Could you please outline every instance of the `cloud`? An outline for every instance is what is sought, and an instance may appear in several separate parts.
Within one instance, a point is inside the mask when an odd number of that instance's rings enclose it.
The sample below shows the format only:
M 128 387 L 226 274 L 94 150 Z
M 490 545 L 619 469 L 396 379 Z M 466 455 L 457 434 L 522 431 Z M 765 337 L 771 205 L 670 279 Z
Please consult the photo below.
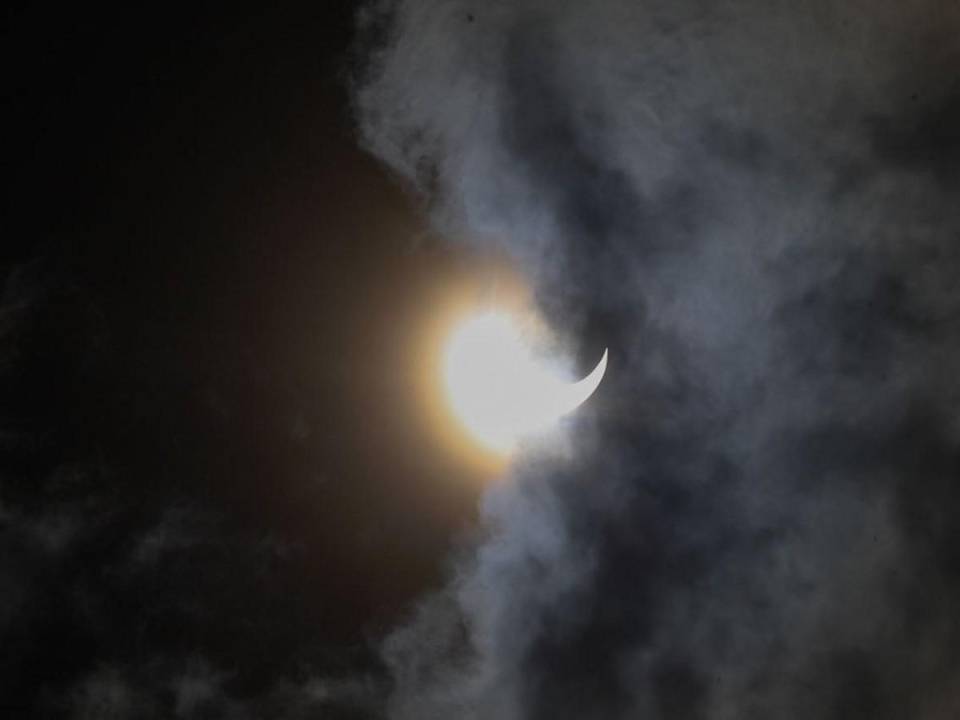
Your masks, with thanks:
M 960 9 L 955 3 L 650 3 L 447 2 L 400 0 L 369 9 L 362 21 L 377 29 L 354 98 L 365 146 L 425 197 L 434 223 L 453 238 L 509 252 L 530 277 L 547 318 L 583 350 L 611 347 L 609 377 L 580 425 L 572 461 L 527 458 L 483 502 L 485 535 L 460 562 L 448 588 L 426 603 L 384 646 L 396 682 L 390 706 L 395 718 L 894 718 L 938 718 L 960 703 L 959 537 L 960 465 L 960 211 L 956 168 Z
M 195 657 L 184 660 L 155 659 L 143 664 L 109 664 L 96 668 L 78 680 L 74 687 L 62 697 L 49 700 L 47 710 L 78 720 L 126 720 L 134 718 L 175 718 L 179 720 L 220 717 L 242 720 L 268 717 L 280 720 L 308 720 L 312 718 L 343 718 L 356 719 L 374 717 L 379 714 L 370 699 L 378 696 L 376 684 L 361 678 L 341 679 L 309 676 L 300 682 L 278 681 L 264 692 L 253 695 L 225 687 L 230 682 L 230 675 L 201 658 Z

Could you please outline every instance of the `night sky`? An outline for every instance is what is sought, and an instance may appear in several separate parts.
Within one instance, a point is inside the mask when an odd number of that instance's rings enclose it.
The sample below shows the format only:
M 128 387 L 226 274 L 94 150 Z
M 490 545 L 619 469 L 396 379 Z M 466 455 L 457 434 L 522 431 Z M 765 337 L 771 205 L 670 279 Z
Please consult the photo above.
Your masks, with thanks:
M 392 720 L 954 720 L 960 716 L 960 3 L 948 0 L 797 3 L 598 0 L 594 2 L 390 0 L 365 3 L 282 3 L 261 12 L 17 5 L 4 9 L 5 223 L 0 242 L 0 715 L 13 719 L 388 718 Z M 486 293 L 505 278 L 521 277 L 578 369 L 588 370 L 606 347 L 611 361 L 600 389 L 565 427 L 561 454 L 522 448 L 507 468 L 482 465 L 445 437 L 425 387 L 427 341 L 456 296 Z
M 410 197 L 357 147 L 346 101 L 353 5 L 306 4 L 256 14 L 161 11 L 24 8 L 10 13 L 5 34 L 7 111 L 16 121 L 6 140 L 14 155 L 4 234 L 1 620 L 2 626 L 2 704 L 11 717 L 69 714 L 83 704 L 76 691 L 91 673 L 131 672 L 170 718 L 179 702 L 167 679 L 212 673 L 238 698 L 265 696 L 282 681 L 299 687 L 316 673 L 342 675 L 370 662 L 369 646 L 419 592 L 438 580 L 452 539 L 472 521 L 478 480 L 423 432 L 411 388 L 412 342 L 444 283 L 469 272 L 468 262 L 427 232 Z

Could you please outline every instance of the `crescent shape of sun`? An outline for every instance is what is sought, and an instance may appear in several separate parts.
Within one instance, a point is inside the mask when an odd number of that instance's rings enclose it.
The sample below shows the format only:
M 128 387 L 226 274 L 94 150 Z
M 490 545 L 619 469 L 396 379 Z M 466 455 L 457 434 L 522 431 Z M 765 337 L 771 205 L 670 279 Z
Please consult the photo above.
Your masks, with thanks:
M 448 338 L 443 359 L 443 381 L 449 406 L 456 418 L 480 445 L 500 456 L 508 456 L 523 439 L 546 432 L 558 419 L 571 413 L 593 394 L 603 378 L 607 363 L 606 349 L 596 367 L 583 379 L 572 383 L 556 368 L 537 356 L 513 319 L 507 313 L 491 311 L 470 316 L 455 329 Z

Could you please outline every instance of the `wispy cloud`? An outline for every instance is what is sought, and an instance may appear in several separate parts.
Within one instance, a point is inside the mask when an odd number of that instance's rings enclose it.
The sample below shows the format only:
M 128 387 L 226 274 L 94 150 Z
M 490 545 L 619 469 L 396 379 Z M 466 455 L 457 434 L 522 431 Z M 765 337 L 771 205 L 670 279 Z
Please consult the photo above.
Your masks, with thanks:
M 395 718 L 587 718 L 938 717 L 957 697 L 960 585 L 958 504 L 960 468 L 960 252 L 958 78 L 960 10 L 950 2 L 892 3 L 599 3 L 399 1 L 377 5 L 364 19 L 380 28 L 354 97 L 366 146 L 424 195 L 440 230 L 509 252 L 531 278 L 546 316 L 575 343 L 611 348 L 609 374 L 591 413 L 581 419 L 575 458 L 567 464 L 529 458 L 488 495 L 482 512 L 488 531 L 442 593 L 425 604 L 384 646 L 396 680 L 390 711 Z

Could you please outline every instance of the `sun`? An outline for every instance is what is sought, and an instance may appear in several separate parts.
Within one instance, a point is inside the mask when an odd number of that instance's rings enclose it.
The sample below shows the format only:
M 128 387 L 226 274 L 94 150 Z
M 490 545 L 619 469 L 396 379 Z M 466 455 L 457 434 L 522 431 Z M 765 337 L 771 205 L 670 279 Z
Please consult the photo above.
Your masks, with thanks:
M 570 413 L 592 394 L 602 379 L 606 366 L 606 351 L 597 367 L 583 380 L 573 383 L 557 362 L 550 362 L 543 352 L 537 352 L 538 339 L 531 323 L 523 324 L 518 317 L 501 310 L 488 310 L 469 315 L 453 328 L 445 343 L 441 366 L 443 388 L 447 403 L 453 415 L 473 439 L 485 449 L 501 457 L 509 457 L 522 441 L 545 433 L 562 417 Z

